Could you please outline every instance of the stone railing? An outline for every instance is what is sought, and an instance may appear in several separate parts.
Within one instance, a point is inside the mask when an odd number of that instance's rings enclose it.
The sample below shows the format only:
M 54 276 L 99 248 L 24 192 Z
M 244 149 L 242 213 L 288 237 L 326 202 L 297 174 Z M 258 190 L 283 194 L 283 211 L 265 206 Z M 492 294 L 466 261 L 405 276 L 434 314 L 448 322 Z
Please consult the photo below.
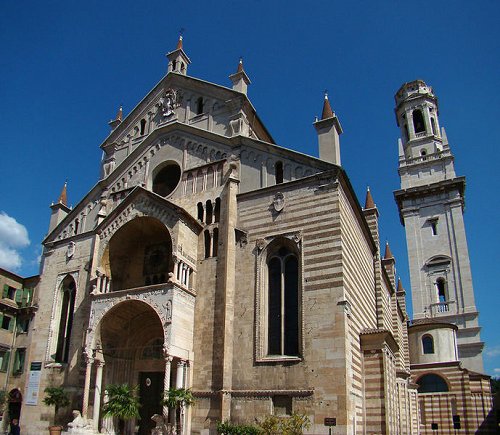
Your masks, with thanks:
M 453 311 L 453 306 L 455 303 L 455 301 L 445 301 L 447 302 L 442 302 L 431 304 L 430 307 L 431 315 L 445 315 L 450 314 L 451 311 Z

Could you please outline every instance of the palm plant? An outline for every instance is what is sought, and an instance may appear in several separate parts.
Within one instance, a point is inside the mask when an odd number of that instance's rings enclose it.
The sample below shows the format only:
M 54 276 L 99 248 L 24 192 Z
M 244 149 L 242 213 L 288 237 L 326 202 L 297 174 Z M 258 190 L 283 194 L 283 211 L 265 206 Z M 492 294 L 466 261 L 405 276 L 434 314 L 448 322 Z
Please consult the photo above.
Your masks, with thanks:
M 54 426 L 56 423 L 57 415 L 59 408 L 64 407 L 70 404 L 70 400 L 67 391 L 62 387 L 48 387 L 44 389 L 45 395 L 43 403 L 48 406 L 54 406 L 55 410 L 54 415 Z
M 139 418 L 139 411 L 140 405 L 138 393 L 138 386 L 131 386 L 127 384 L 111 384 L 106 387 L 105 391 L 107 395 L 107 401 L 103 407 L 103 416 L 108 417 L 116 417 L 119 421 L 119 428 L 120 434 L 124 434 L 125 428 L 125 422 L 132 419 Z
M 193 395 L 190 389 L 180 388 L 170 388 L 166 393 L 162 401 L 162 405 L 167 407 L 170 409 L 175 409 L 175 418 L 177 433 L 182 435 L 182 412 L 185 407 L 194 404 L 195 400 Z

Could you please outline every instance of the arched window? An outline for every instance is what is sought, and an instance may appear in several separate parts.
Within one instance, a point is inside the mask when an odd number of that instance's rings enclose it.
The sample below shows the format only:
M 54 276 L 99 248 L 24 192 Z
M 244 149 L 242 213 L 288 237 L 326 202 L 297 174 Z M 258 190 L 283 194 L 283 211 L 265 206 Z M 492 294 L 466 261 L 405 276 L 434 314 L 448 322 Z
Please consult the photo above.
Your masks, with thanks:
M 194 190 L 194 178 L 191 172 L 187 175 L 186 186 L 186 194 L 192 194 Z
M 63 281 L 61 286 L 62 298 L 56 351 L 55 357 L 55 361 L 64 363 L 68 362 L 69 356 L 70 343 L 73 320 L 76 288 L 75 282 L 72 277 L 68 275 Z
M 413 117 L 413 121 L 414 129 L 415 133 L 418 133 L 425 132 L 425 125 L 422 112 L 418 109 L 414 110 L 412 115 Z
M 218 228 L 214 228 L 213 231 L 213 249 L 212 256 L 216 257 L 218 254 Z
M 205 220 L 206 224 L 211 224 L 212 222 L 213 212 L 213 208 L 211 200 L 207 200 L 206 203 L 206 218 Z
M 434 354 L 434 341 L 432 336 L 430 335 L 424 335 L 422 338 L 422 343 L 423 353 L 426 354 Z
M 298 289 L 299 285 L 299 268 L 297 256 L 291 250 L 283 245 L 269 255 L 267 262 L 268 282 L 268 332 L 267 337 L 268 349 L 267 351 L 268 355 L 282 355 L 297 356 L 299 352 L 299 322 L 298 301 L 299 293 Z
M 437 132 L 435 120 L 432 116 L 430 119 L 431 119 L 431 123 L 432 131 L 433 135 L 437 135 Z
M 447 301 L 446 288 L 446 282 L 444 278 L 438 278 L 436 281 L 436 287 L 438 295 L 438 299 L 440 303 L 443 303 Z
M 140 124 L 140 135 L 144 135 L 145 133 L 146 121 L 145 119 L 141 119 Z
M 203 97 L 199 97 L 196 102 L 196 114 L 198 115 L 203 113 L 204 104 L 203 99 Z
M 204 212 L 203 205 L 200 201 L 197 205 L 197 212 L 198 220 L 202 222 L 204 221 Z
M 277 161 L 275 164 L 275 178 L 276 184 L 279 184 L 283 183 L 283 164 L 281 161 Z
M 172 70 L 175 71 L 177 66 L 177 61 L 175 60 L 173 60 L 172 65 Z
M 428 374 L 424 375 L 417 380 L 417 384 L 419 385 L 418 390 L 419 393 L 449 392 L 448 385 L 444 379 L 440 376 L 436 374 Z
M 205 259 L 209 258 L 210 256 L 210 251 L 211 239 L 210 234 L 208 230 L 205 230 L 204 233 L 204 241 L 205 255 Z
M 216 174 L 217 186 L 222 186 L 223 182 L 223 165 L 222 163 L 217 166 Z
M 220 205 L 221 201 L 219 197 L 215 199 L 214 217 L 214 222 L 216 223 L 220 221 Z

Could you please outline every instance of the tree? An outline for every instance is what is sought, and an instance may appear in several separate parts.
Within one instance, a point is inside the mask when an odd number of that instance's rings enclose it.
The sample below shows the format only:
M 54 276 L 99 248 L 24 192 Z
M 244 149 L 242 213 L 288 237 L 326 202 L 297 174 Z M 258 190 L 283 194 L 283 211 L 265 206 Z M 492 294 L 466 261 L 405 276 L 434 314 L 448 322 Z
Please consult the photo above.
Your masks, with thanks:
M 139 418 L 139 412 L 140 404 L 138 394 L 138 386 L 131 387 L 129 384 L 111 384 L 106 387 L 105 391 L 107 395 L 107 401 L 103 407 L 103 416 L 108 417 L 116 417 L 119 421 L 119 430 L 121 434 L 124 434 L 125 428 L 125 422 L 132 419 Z
M 62 387 L 47 387 L 44 391 L 46 395 L 43 400 L 43 403 L 48 406 L 54 406 L 55 410 L 54 415 L 54 424 L 55 426 L 59 408 L 64 407 L 70 404 L 69 396 L 66 390 Z
M 170 388 L 166 393 L 162 401 L 162 405 L 166 406 L 170 409 L 175 409 L 175 419 L 177 427 L 177 433 L 182 435 L 182 418 L 181 418 L 184 408 L 187 406 L 193 405 L 195 401 L 192 393 L 190 389 L 180 388 Z

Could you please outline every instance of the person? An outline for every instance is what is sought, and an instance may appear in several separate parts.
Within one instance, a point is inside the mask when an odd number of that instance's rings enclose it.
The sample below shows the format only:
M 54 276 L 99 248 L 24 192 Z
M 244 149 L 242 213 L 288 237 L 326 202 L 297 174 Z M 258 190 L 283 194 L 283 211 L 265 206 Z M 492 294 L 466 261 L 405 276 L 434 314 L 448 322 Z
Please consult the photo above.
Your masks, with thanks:
M 18 419 L 15 418 L 11 420 L 10 429 L 9 435 L 20 435 L 20 430 L 19 423 Z

